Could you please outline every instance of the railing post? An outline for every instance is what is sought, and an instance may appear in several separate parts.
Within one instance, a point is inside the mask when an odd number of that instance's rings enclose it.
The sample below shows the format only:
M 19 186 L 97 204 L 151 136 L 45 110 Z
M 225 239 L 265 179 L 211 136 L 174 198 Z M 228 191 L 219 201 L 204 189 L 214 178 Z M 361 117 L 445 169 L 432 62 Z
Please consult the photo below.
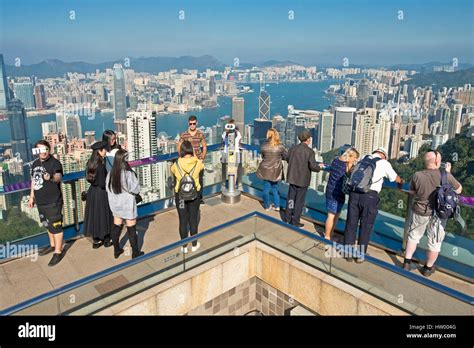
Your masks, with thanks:
M 407 205 L 405 217 L 404 231 L 402 245 L 402 252 L 404 253 L 406 249 L 407 240 L 410 224 L 412 217 L 413 197 L 413 195 L 408 193 Z
M 73 212 L 74 224 L 76 232 L 79 232 L 80 228 L 79 225 L 78 212 L 77 193 L 76 184 L 78 180 L 74 180 L 68 183 L 71 185 L 71 194 L 73 198 L 72 205 L 73 203 Z

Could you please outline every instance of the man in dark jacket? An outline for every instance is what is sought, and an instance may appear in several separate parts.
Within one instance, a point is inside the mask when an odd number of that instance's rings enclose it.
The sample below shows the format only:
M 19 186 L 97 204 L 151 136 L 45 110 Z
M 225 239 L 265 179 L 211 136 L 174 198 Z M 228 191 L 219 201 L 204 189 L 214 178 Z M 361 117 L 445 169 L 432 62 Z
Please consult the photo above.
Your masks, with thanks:
M 288 165 L 287 180 L 289 187 L 285 216 L 285 222 L 289 223 L 298 227 L 303 227 L 304 225 L 300 223 L 300 218 L 304 204 L 306 192 L 311 180 L 311 171 L 318 172 L 325 166 L 321 163 L 316 162 L 315 157 L 315 152 L 310 148 L 311 140 L 311 133 L 305 129 L 297 136 L 301 143 L 292 147 L 288 153 Z

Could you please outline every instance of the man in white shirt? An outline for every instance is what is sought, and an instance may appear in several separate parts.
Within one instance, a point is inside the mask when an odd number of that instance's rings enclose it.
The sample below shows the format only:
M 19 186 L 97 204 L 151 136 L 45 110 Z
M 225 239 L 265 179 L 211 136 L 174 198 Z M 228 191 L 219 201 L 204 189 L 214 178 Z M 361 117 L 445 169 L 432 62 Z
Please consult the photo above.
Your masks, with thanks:
M 361 263 L 365 260 L 364 255 L 367 251 L 370 237 L 378 211 L 380 200 L 379 194 L 382 188 L 384 178 L 388 178 L 392 182 L 397 182 L 400 188 L 403 184 L 403 180 L 397 174 L 393 169 L 391 164 L 386 160 L 387 156 L 385 149 L 379 148 L 369 155 L 370 159 L 376 160 L 375 166 L 369 191 L 365 193 L 354 192 L 350 192 L 349 198 L 347 218 L 344 236 L 344 244 L 354 246 L 357 238 L 357 230 L 360 225 L 360 234 L 358 240 L 358 250 L 361 254 L 354 259 L 357 263 Z M 346 257 L 346 260 L 353 261 L 353 257 Z

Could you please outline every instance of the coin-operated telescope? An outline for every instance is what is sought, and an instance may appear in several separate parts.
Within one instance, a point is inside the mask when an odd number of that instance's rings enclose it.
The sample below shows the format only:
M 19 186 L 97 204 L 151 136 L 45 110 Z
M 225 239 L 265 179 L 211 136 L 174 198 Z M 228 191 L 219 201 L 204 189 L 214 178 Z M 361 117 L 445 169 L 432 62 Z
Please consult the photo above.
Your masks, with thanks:
M 228 124 L 225 126 L 226 134 L 227 132 L 225 141 L 226 145 L 222 154 L 222 164 L 227 166 L 227 185 L 223 187 L 222 192 L 222 199 L 224 203 L 232 204 L 240 202 L 241 196 L 241 192 L 237 189 L 236 182 L 237 175 L 238 171 L 238 167 L 241 160 L 241 153 L 235 151 L 236 146 L 236 138 L 237 134 L 235 124 Z

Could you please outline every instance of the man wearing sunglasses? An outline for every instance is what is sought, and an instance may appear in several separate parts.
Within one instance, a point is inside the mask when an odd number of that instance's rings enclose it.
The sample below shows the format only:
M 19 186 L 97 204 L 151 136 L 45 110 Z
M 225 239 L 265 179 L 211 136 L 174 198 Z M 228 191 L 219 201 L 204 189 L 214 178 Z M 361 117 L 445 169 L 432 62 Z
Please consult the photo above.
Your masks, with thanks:
M 204 161 L 206 154 L 207 150 L 207 146 L 204 133 L 200 131 L 197 127 L 198 124 L 197 117 L 191 114 L 188 119 L 188 130 L 182 133 L 179 140 L 178 145 L 178 153 L 180 153 L 181 145 L 185 140 L 190 141 L 193 146 L 195 156 Z M 201 204 L 204 204 L 202 193 L 203 187 L 203 177 L 204 171 L 201 171 L 199 175 L 200 191 L 199 190 Z

